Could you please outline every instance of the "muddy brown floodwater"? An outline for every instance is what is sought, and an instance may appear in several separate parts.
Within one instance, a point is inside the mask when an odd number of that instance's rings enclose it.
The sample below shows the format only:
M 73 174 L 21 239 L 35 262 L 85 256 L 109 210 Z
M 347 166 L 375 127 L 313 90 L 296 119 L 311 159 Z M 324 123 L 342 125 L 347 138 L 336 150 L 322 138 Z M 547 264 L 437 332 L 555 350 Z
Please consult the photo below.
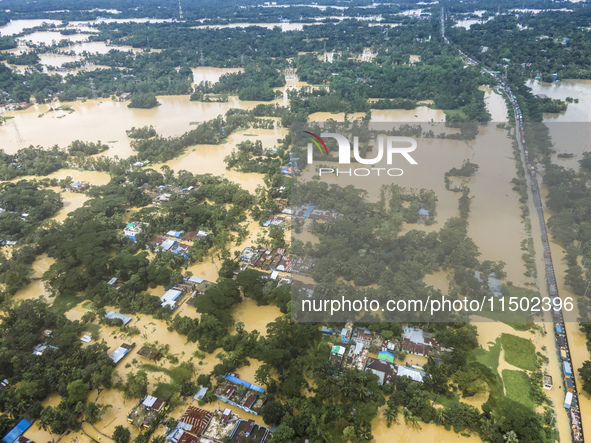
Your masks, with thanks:
M 587 122 L 591 122 L 591 80 L 565 80 L 555 83 L 548 83 L 537 81 L 528 81 L 528 86 L 532 88 L 532 93 L 538 95 L 542 94 L 554 99 L 564 100 L 568 97 L 578 99 L 578 103 L 569 103 L 565 112 L 544 114 L 544 121 L 547 125 L 556 151 L 552 157 L 553 163 L 578 170 L 579 166 L 578 161 L 582 159 L 582 153 L 590 149 L 588 141 L 591 136 L 591 125 Z M 575 154 L 573 158 L 558 158 L 559 153 Z
M 393 423 L 389 429 L 383 415 L 383 411 L 385 407 L 379 409 L 378 415 L 372 422 L 372 433 L 375 443 L 410 442 L 415 443 L 423 442 L 436 443 L 445 443 L 458 441 L 464 443 L 478 443 L 482 441 L 478 436 L 474 435 L 466 437 L 452 431 L 447 431 L 444 427 L 433 424 L 426 424 L 419 421 L 420 429 L 413 428 L 410 424 L 406 424 L 401 414 L 399 414 L 397 424 Z
M 12 298 L 13 301 L 18 301 L 28 299 L 36 299 L 40 296 L 44 296 L 48 300 L 52 300 L 48 298 L 50 294 L 45 288 L 43 281 L 41 279 L 43 275 L 56 260 L 48 256 L 45 253 L 38 256 L 33 263 L 33 273 L 31 277 L 31 282 L 26 286 L 17 292 Z
M 520 243 L 525 236 L 517 195 L 512 191 L 510 181 L 516 174 L 510 143 L 504 131 L 492 125 L 480 128 L 480 134 L 475 141 L 439 140 L 421 140 L 414 156 L 420 165 L 413 167 L 404 166 L 406 174 L 390 181 L 407 188 L 434 190 L 438 197 L 437 222 L 432 226 L 405 224 L 402 229 L 438 230 L 451 217 L 457 216 L 458 194 L 444 188 L 444 173 L 453 167 L 459 167 L 466 158 L 480 165 L 477 175 L 467 181 L 473 200 L 469 223 L 469 233 L 481 251 L 481 260 L 504 260 L 507 264 L 508 279 L 518 285 L 525 282 Z M 133 154 L 125 130 L 152 124 L 162 136 L 180 135 L 193 127 L 190 123 L 212 119 L 232 108 L 250 109 L 260 102 L 243 102 L 231 96 L 228 103 L 208 103 L 190 102 L 188 96 L 158 97 L 162 105 L 150 110 L 128 109 L 127 104 L 105 99 L 71 103 L 76 112 L 70 114 L 64 111 L 47 112 L 49 105 L 37 105 L 25 111 L 17 112 L 8 111 L 4 115 L 15 116 L 0 128 L 7 153 L 32 144 L 48 147 L 57 144 L 63 148 L 76 139 L 107 142 L 110 148 L 106 155 L 124 158 Z M 222 159 L 244 140 L 261 140 L 264 148 L 272 149 L 287 133 L 286 129 L 245 129 L 230 136 L 225 144 L 192 146 L 183 155 L 164 164 L 177 171 L 184 169 L 194 173 L 213 173 L 237 182 L 250 191 L 263 184 L 262 175 L 227 171 Z M 192 359 L 200 373 L 209 372 L 218 361 L 216 357 L 218 350 L 202 359 L 193 356 L 198 344 L 186 342 L 186 337 L 168 331 L 165 322 L 143 315 L 134 315 L 131 324 L 140 330 L 140 335 L 124 338 L 116 328 L 101 326 L 100 339 L 106 342 L 111 352 L 125 342 L 137 342 L 136 348 L 116 367 L 122 377 L 142 364 L 136 354 L 142 343 L 157 341 L 170 344 L 170 352 L 183 361 Z M 421 423 L 421 431 L 410 428 L 399 416 L 399 424 L 388 429 L 381 414 L 372 423 L 375 442 L 390 442 L 395 434 L 397 440 L 444 442 L 459 440 L 465 442 L 481 441 L 477 436 L 464 437 L 438 426 Z M 257 330 L 265 336 L 267 325 L 282 314 L 276 306 L 258 306 L 249 298 L 233 308 L 234 320 L 243 322 L 247 331 Z M 107 390 L 100 394 L 98 402 L 112 404 L 112 408 L 95 427 L 110 436 L 117 424 L 127 425 L 126 416 L 135 401 L 125 401 L 119 391 Z M 372 110 L 372 121 L 407 122 L 442 122 L 446 114 L 423 104 L 413 110 Z M 499 323 L 478 323 L 480 338 L 483 347 L 505 330 L 519 336 L 534 337 L 530 332 L 519 332 Z M 105 173 L 65 170 L 50 175 L 57 178 L 73 177 L 75 181 L 84 180 L 96 185 L 108 182 L 110 176 Z M 216 281 L 220 263 L 220 258 L 211 258 L 187 268 L 193 275 Z M 506 117 L 502 96 L 485 89 L 487 107 L 497 122 Z M 85 195 L 63 192 L 64 208 L 54 218 L 61 221 L 72 210 L 84 204 Z M 216 80 L 225 73 L 237 70 L 197 68 L 193 70 L 195 82 Z M 256 245 L 256 237 L 264 229 L 249 219 L 250 236 L 240 245 L 230 245 L 231 253 L 244 247 Z M 35 297 L 45 293 L 40 280 L 35 280 L 14 297 L 20 299 Z M 448 278 L 446 273 L 441 271 L 425 277 L 425 282 L 447 293 Z M 244 378 L 252 382 L 260 362 L 250 360 L 251 364 L 236 371 Z M 34 264 L 36 279 L 51 265 L 51 258 L 40 256 Z M 343 120 L 344 114 L 317 113 L 310 115 L 310 121 Z M 34 436 L 39 441 L 47 441 L 51 436 L 33 426 L 26 436 Z M 87 309 L 80 304 L 66 314 L 71 320 L 80 319 Z M 150 390 L 159 381 L 166 381 L 167 376 L 160 372 L 149 372 Z M 327 182 L 365 186 L 363 182 L 331 176 Z M 184 304 L 176 310 L 179 314 L 200 318 L 194 308 Z M 478 407 L 486 400 L 486 395 L 463 400 Z M 294 77 L 289 80 L 287 88 L 305 86 Z M 204 407 L 209 410 L 228 406 L 220 402 L 215 402 Z M 149 291 L 159 297 L 165 292 L 163 286 Z M 179 418 L 187 403 L 174 410 L 173 416 Z M 86 425 L 84 430 L 98 439 L 97 431 Z M 76 433 L 81 442 L 90 441 L 83 433 Z M 363 113 L 347 115 L 348 119 L 364 117 Z M 160 365 L 169 369 L 170 364 L 165 360 Z M 60 401 L 57 397 L 50 396 L 47 401 Z M 163 164 L 150 165 L 158 171 Z M 568 334 L 577 334 L 574 327 Z M 559 416 L 558 427 L 564 423 Z M 96 399 L 96 391 L 89 398 Z M 283 99 L 272 103 L 285 103 Z
M 438 197 L 436 223 L 430 226 L 407 224 L 403 226 L 404 230 L 416 229 L 429 231 L 441 229 L 447 219 L 458 215 L 458 200 L 460 193 L 452 192 L 445 189 L 444 174 L 453 167 L 459 167 L 465 159 L 480 165 L 478 172 L 466 182 L 473 198 L 469 220 L 469 235 L 478 246 L 481 253 L 480 260 L 503 260 L 506 264 L 507 280 L 519 286 L 528 280 L 523 274 L 525 270 L 521 257 L 523 252 L 520 248 L 521 241 L 526 238 L 519 207 L 519 198 L 516 192 L 512 190 L 511 180 L 517 175 L 510 141 L 506 135 L 506 131 L 496 128 L 495 123 L 488 126 L 481 126 L 479 136 L 473 141 L 419 139 L 418 146 L 412 155 L 419 165 L 400 165 L 404 171 L 403 176 L 379 179 L 372 177 L 358 177 L 323 175 L 322 180 L 344 186 L 351 184 L 369 191 L 369 199 L 375 201 L 379 196 L 380 187 L 387 183 L 393 183 L 408 189 L 432 189 Z M 315 174 L 309 166 L 303 175 L 306 179 Z M 440 127 L 434 127 L 434 132 L 440 132 Z M 424 130 L 430 129 L 429 125 L 424 125 Z

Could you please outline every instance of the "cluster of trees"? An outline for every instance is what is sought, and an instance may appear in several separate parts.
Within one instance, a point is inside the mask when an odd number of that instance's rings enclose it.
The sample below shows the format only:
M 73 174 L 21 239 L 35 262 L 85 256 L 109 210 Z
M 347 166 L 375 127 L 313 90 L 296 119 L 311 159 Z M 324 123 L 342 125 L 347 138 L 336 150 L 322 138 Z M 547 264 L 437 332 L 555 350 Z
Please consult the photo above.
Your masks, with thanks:
M 37 103 L 44 103 L 49 99 L 56 97 L 63 102 L 76 100 L 80 98 L 92 99 L 94 94 L 89 81 L 93 80 L 98 97 L 106 98 L 124 93 L 136 94 L 140 104 L 144 104 L 144 94 L 175 95 L 191 93 L 192 74 L 189 68 L 177 72 L 174 67 L 167 64 L 163 66 L 152 66 L 147 63 L 139 63 L 134 69 L 101 69 L 90 72 L 86 71 L 80 71 L 75 74 L 69 74 L 63 77 L 58 74 L 49 75 L 37 70 L 28 70 L 22 74 L 11 71 L 6 65 L 0 66 L 0 78 L 8 95 L 3 95 L 1 99 L 4 104 L 9 98 L 17 102 L 28 102 L 33 95 Z M 116 54 L 125 54 L 116 50 L 111 50 Z M 121 65 L 113 62 L 111 66 L 117 67 Z
M 19 240 L 19 246 L 13 246 L 10 257 L 0 254 L 0 282 L 5 285 L 0 296 L 0 302 L 8 299 L 29 282 L 29 278 L 33 271 L 32 264 L 36 256 L 36 245 L 27 243 L 34 238 L 36 229 L 46 220 L 53 216 L 63 205 L 61 196 L 52 190 L 46 189 L 37 182 L 22 180 L 16 183 L 5 183 L 0 186 L 0 207 L 4 210 L 0 215 L 0 238 L 3 242 L 9 240 Z
M 139 128 L 132 127 L 131 129 L 126 131 L 129 138 L 136 139 L 146 139 L 154 137 L 158 134 L 152 125 L 148 126 L 150 127 L 146 126 Z
M 277 17 L 282 16 L 292 21 L 314 22 L 320 16 L 326 21 L 337 15 L 369 17 L 376 15 L 384 15 L 387 21 L 408 22 L 410 18 L 398 14 L 417 5 L 407 0 L 394 4 L 377 5 L 367 9 L 367 2 L 363 0 L 352 1 L 345 9 L 331 7 L 330 1 L 326 9 L 319 9 L 309 5 L 291 4 L 290 9 L 275 5 L 262 8 L 256 8 L 259 4 L 251 0 L 247 0 L 239 3 L 207 1 L 199 4 L 189 4 L 183 8 L 183 17 L 190 26 L 202 24 L 201 20 L 206 19 L 206 24 L 216 24 L 238 22 L 248 22 L 271 23 L 277 21 Z M 24 5 L 16 0 L 9 0 L 7 4 L 7 9 L 0 16 L 0 23 L 4 26 L 10 19 L 27 18 L 48 18 L 67 21 L 95 20 L 99 17 L 121 18 L 140 18 L 149 17 L 163 19 L 179 19 L 178 3 L 173 0 L 164 0 L 158 4 L 148 0 L 137 1 L 132 7 L 124 0 L 93 1 L 83 5 L 71 0 L 44 0 L 38 5 Z
M 543 81 L 553 81 L 552 74 L 557 73 L 560 78 L 591 78 L 591 72 L 588 65 L 590 41 L 586 28 L 591 14 L 587 8 L 577 8 L 577 11 L 543 11 L 539 13 L 501 14 L 482 24 L 474 24 L 468 31 L 462 27 L 447 27 L 447 36 L 455 43 L 461 46 L 467 54 L 478 55 L 478 59 L 489 66 L 508 65 L 531 77 L 540 75 Z M 487 51 L 483 52 L 481 47 L 488 47 Z
M 301 80 L 314 84 L 328 84 L 331 92 L 314 90 L 313 93 L 292 96 L 289 104 L 295 113 L 302 107 L 310 108 L 310 112 L 329 111 L 363 112 L 371 108 L 400 108 L 407 109 L 418 100 L 433 100 L 438 108 L 449 110 L 461 109 L 471 121 L 489 121 L 490 117 L 485 109 L 482 92 L 477 89 L 481 83 L 489 83 L 490 79 L 484 78 L 477 68 L 462 69 L 462 62 L 454 54 L 445 52 L 436 54 L 427 52 L 422 55 L 421 63 L 415 66 L 385 59 L 382 64 L 372 63 L 359 63 L 349 58 L 328 63 L 318 60 L 315 54 L 305 54 L 296 58 L 297 73 Z M 393 100 L 381 100 L 375 103 L 368 103 L 368 98 Z
M 95 143 L 76 140 L 64 149 L 62 149 L 55 145 L 49 149 L 45 149 L 39 146 L 35 147 L 31 145 L 30 147 L 20 149 L 14 154 L 7 154 L 2 150 L 0 150 L 0 179 L 5 180 L 10 180 L 20 176 L 46 176 L 58 170 L 63 169 L 84 160 L 87 156 L 91 156 L 105 151 L 109 149 L 108 145 L 104 144 L 99 141 Z
M 423 300 L 437 291 L 421 283 L 425 274 L 433 272 L 441 267 L 452 270 L 458 268 L 478 269 L 480 265 L 478 248 L 467 234 L 470 199 L 467 194 L 460 199 L 460 217 L 448 219 L 439 231 L 427 233 L 413 230 L 399 236 L 403 222 L 416 223 L 418 217 L 417 210 L 422 206 L 430 211 L 430 220 L 434 219 L 436 198 L 433 192 L 424 190 L 412 194 L 394 185 L 384 190 L 378 203 L 368 203 L 362 190 L 314 181 L 297 184 L 292 197 L 296 206 L 302 202 L 314 204 L 319 208 L 339 211 L 343 216 L 324 223 L 312 223 L 312 230 L 320 240 L 318 244 L 304 243 L 295 237 L 292 242 L 292 250 L 295 255 L 311 257 L 316 261 L 311 275 L 318 283 L 315 290 L 315 297 L 330 299 L 338 295 L 339 300 L 342 295 L 353 299 L 366 297 L 384 302 L 393 298 Z M 292 312 L 305 315 L 299 308 L 301 301 L 298 297 L 297 303 L 293 300 Z M 356 288 L 339 280 L 355 281 Z M 459 293 L 452 293 L 450 297 L 461 297 Z
M 71 322 L 64 315 L 56 314 L 43 300 L 26 300 L 8 309 L 0 318 L 0 364 L 2 376 L 8 379 L 10 386 L 0 392 L 0 410 L 4 413 L 0 422 L 0 433 L 5 434 L 23 413 L 34 419 L 38 419 L 42 428 L 58 435 L 69 429 L 76 430 L 80 428 L 80 418 L 84 416 L 86 420 L 93 422 L 104 412 L 105 406 L 86 401 L 88 390 L 110 387 L 114 366 L 107 354 L 107 347 L 99 343 L 82 348 L 79 337 L 85 325 L 77 321 Z M 43 408 L 40 403 L 52 392 L 63 396 L 58 406 Z M 44 342 L 49 345 L 41 355 L 33 355 L 33 347 Z M 51 334 L 48 338 L 41 333 L 46 330 L 51 330 Z
M 234 168 L 242 172 L 252 172 L 265 174 L 264 181 L 269 188 L 269 192 L 277 191 L 282 186 L 289 186 L 290 178 L 281 175 L 281 167 L 291 163 L 288 138 L 275 149 L 263 152 L 261 140 L 253 142 L 247 140 L 236 145 L 236 149 L 223 159 L 229 169 Z M 286 191 L 280 196 L 288 196 L 290 192 Z M 271 198 L 276 198 L 280 195 L 275 195 Z
M 127 107 L 131 108 L 138 108 L 147 109 L 155 107 L 160 104 L 154 94 L 155 93 L 146 92 L 144 93 L 136 93 L 131 95 L 131 100 Z
M 212 92 L 215 93 L 238 94 L 240 100 L 263 101 L 269 101 L 274 99 L 276 94 L 272 88 L 280 87 L 285 85 L 285 78 L 275 66 L 282 66 L 277 62 L 269 59 L 268 62 L 256 64 L 252 63 L 245 66 L 243 71 L 236 73 L 225 74 L 221 76 L 218 82 L 213 85 Z

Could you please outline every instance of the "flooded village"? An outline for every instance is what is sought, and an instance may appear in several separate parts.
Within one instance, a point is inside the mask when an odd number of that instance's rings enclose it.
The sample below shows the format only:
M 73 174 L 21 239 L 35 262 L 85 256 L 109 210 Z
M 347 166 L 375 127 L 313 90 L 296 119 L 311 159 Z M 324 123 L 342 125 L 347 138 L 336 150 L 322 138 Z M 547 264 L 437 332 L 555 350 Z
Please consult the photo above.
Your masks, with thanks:
M 497 73 L 484 68 L 474 89 L 491 121 L 479 124 L 475 136 L 462 138 L 454 123 L 459 111 L 437 106 L 438 101 L 408 99 L 412 106 L 372 107 L 377 98 L 368 99 L 367 111 L 345 109 L 335 99 L 333 111 L 323 110 L 322 100 L 351 86 L 345 72 L 353 61 L 362 67 L 355 83 L 368 83 L 364 66 L 390 63 L 373 45 L 347 57 L 324 44 L 290 59 L 288 69 L 272 68 L 272 75 L 283 76 L 284 86 L 270 86 L 273 98 L 253 101 L 242 89 L 221 92 L 214 86 L 250 73 L 245 66 L 208 66 L 197 49 L 189 71 L 191 91 L 206 90 L 201 100 L 187 94 L 153 94 L 159 105 L 147 108 L 128 106 L 139 93 L 108 94 L 70 100 L 32 98 L 24 107 L 11 100 L 0 105 L 3 162 L 0 173 L 7 174 L 0 190 L 2 317 L 2 342 L 15 348 L 32 368 L 52 368 L 41 380 L 14 358 L 0 358 L 0 401 L 4 442 L 147 443 L 346 441 L 518 441 L 519 431 L 539 436 L 539 441 L 583 441 L 590 434 L 591 395 L 584 391 L 581 370 L 589 358 L 588 341 L 578 322 L 581 297 L 568 282 L 572 250 L 556 239 L 550 188 L 544 180 L 548 165 L 531 149 L 519 94 Z M 259 32 L 306 33 L 306 42 L 321 39 L 312 28 L 367 21 L 386 38 L 402 27 L 444 21 L 445 9 L 434 2 L 429 8 L 396 11 L 399 23 L 381 23 L 385 16 L 352 19 L 342 10 L 302 22 L 281 18 L 279 23 L 224 22 L 183 25 L 183 19 L 104 18 L 93 20 L 14 19 L 0 28 L 1 37 L 16 35 L 17 48 L 1 50 L 16 57 L 48 46 L 54 49 L 39 53 L 40 75 L 68 76 L 114 68 L 91 63 L 92 55 L 158 58 L 172 50 L 159 48 L 141 49 L 132 37 L 95 40 L 117 24 L 180 25 L 184 32 Z M 383 296 L 381 289 L 393 283 L 408 295 L 411 278 L 424 294 L 463 300 L 477 295 L 495 299 L 547 297 L 559 301 L 561 309 L 502 316 L 490 311 L 463 313 L 446 322 L 330 319 L 313 323 L 293 321 L 299 301 L 358 290 Z M 413 167 L 406 164 L 399 178 L 319 175 L 320 167 L 340 168 L 335 155 L 304 164 L 296 157 L 287 112 L 299 113 L 297 106 L 314 108 L 297 116 L 316 129 L 347 122 L 419 127 Z M 568 101 L 567 110 L 543 116 L 554 144 L 551 162 L 578 172 L 586 153 L 587 121 L 591 113 L 589 80 L 527 81 L 533 95 Z M 362 247 L 339 269 L 328 269 L 326 249 L 340 247 L 338 229 L 351 229 L 356 221 L 351 208 L 322 194 L 322 185 L 365 190 L 361 220 L 373 211 L 391 215 L 392 222 L 370 227 L 385 249 Z M 54 148 L 65 152 L 62 165 L 45 174 L 25 158 L 28 147 Z M 394 64 L 419 70 L 431 55 L 426 35 L 413 40 L 411 55 Z M 39 192 L 41 205 L 56 197 L 60 204 L 36 218 L 35 205 L 17 205 L 14 200 L 31 201 Z M 450 51 L 467 70 L 481 70 L 476 53 L 469 56 L 454 46 Z M 494 20 L 459 15 L 452 20 L 464 30 Z M 71 154 L 75 141 L 105 146 L 89 155 Z M 438 252 L 445 238 L 466 248 L 446 255 Z M 291 191 L 300 185 L 318 200 L 299 201 Z M 7 62 L 1 65 L 22 74 L 34 68 Z M 358 278 L 365 259 L 375 268 L 365 271 L 377 280 Z M 449 262 L 465 253 L 475 257 L 457 266 Z M 68 375 L 51 365 L 68 358 Z M 155 135 L 135 137 L 132 129 L 153 130 Z M 370 142 L 365 158 L 376 156 L 377 143 Z M 476 165 L 472 174 L 452 173 L 467 165 Z M 451 45 L 441 25 L 441 48 Z M 304 55 L 311 54 L 318 60 L 301 62 Z M 259 8 L 282 8 L 267 2 Z M 462 237 L 451 230 L 461 224 Z M 564 300 L 574 302 L 567 314 Z M 24 316 L 22 325 L 9 319 Z M 173 145 L 174 155 L 162 156 Z

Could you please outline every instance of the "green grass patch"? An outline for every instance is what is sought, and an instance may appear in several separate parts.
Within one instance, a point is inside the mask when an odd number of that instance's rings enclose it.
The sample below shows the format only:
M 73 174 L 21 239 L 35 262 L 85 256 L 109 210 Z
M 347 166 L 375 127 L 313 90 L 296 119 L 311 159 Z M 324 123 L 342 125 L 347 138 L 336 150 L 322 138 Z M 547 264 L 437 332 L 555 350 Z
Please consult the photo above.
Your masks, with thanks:
M 143 364 L 138 368 L 147 372 L 161 372 L 165 374 L 170 377 L 170 369 L 160 367 L 153 364 Z
M 515 336 L 511 334 L 501 334 L 501 344 L 505 354 L 504 355 L 506 362 L 521 369 L 532 371 L 537 370 L 537 359 L 535 351 L 535 346 L 533 343 L 526 339 Z
M 92 301 L 85 301 L 81 306 L 85 309 L 89 310 L 93 310 L 94 308 L 94 303 L 93 305 Z
M 169 401 L 173 396 L 178 393 L 178 389 L 172 384 L 168 383 L 158 383 L 158 384 L 152 395 L 156 397 L 166 399 L 164 400 Z
M 483 304 L 483 310 L 478 313 L 478 315 L 508 324 L 518 330 L 522 330 L 513 326 L 513 324 L 528 324 L 531 317 L 519 309 L 512 311 L 509 310 L 509 297 L 526 298 L 539 297 L 539 293 L 528 288 L 513 286 L 515 285 L 503 285 L 502 289 L 504 300 L 504 311 L 502 308 L 501 299 L 494 297 L 493 311 L 490 310 L 491 306 L 488 300 Z
M 461 108 L 447 110 L 443 109 L 441 110 L 445 113 L 447 121 L 448 120 L 453 119 L 459 119 L 464 121 L 468 120 L 468 118 L 466 114 L 462 108 L 460 107 Z
M 497 338 L 494 345 L 490 346 L 488 350 L 486 350 L 481 347 L 473 350 L 472 355 L 473 359 L 477 362 L 491 369 L 494 373 L 498 373 L 498 367 L 501 348 L 500 338 Z
M 534 405 L 529 394 L 530 390 L 529 378 L 525 372 L 512 370 L 503 370 L 502 373 L 503 382 L 505 386 L 505 392 L 507 397 L 524 405 L 530 408 L 534 408 Z
M 505 322 L 507 325 L 518 331 L 525 331 L 529 330 L 533 327 L 534 323 L 532 322 Z
M 70 310 L 83 301 L 83 297 L 70 296 L 60 295 L 55 297 L 51 307 L 56 312 L 60 314 L 64 314 Z

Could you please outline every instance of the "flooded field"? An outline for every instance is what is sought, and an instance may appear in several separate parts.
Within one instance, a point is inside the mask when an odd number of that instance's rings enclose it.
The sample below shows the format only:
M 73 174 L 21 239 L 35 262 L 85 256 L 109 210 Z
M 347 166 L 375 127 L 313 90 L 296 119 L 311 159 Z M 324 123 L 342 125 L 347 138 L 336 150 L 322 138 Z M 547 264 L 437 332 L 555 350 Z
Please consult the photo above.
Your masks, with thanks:
M 337 177 L 333 174 L 321 176 L 323 181 L 344 186 L 350 184 L 368 190 L 370 200 L 377 200 L 381 186 L 385 184 L 394 183 L 408 189 L 432 189 L 438 197 L 436 223 L 430 226 L 407 224 L 404 229 L 439 230 L 450 217 L 457 216 L 460 193 L 445 190 L 444 174 L 453 167 L 460 167 L 464 160 L 469 160 L 481 166 L 475 176 L 467 180 L 465 185 L 469 187 L 473 198 L 469 220 L 469 235 L 478 246 L 481 253 L 480 260 L 503 260 L 506 264 L 507 280 L 519 286 L 528 280 L 522 275 L 525 270 L 522 262 L 520 245 L 525 236 L 519 208 L 519 199 L 510 182 L 516 174 L 511 145 L 505 131 L 496 128 L 494 123 L 486 127 L 480 126 L 480 133 L 475 141 L 466 141 L 427 139 L 420 139 L 417 150 L 413 152 L 413 157 L 419 164 L 414 166 L 401 164 L 393 165 L 403 168 L 404 174 L 399 177 L 351 177 L 344 175 Z M 441 130 L 441 126 L 423 125 L 424 130 L 433 129 L 436 133 Z M 305 177 L 310 178 L 314 171 L 307 170 Z
M 555 121 L 562 122 L 587 122 L 591 121 L 591 80 L 570 80 L 566 79 L 559 82 L 548 83 L 535 80 L 531 80 L 526 83 L 532 89 L 532 93 L 536 95 L 542 94 L 551 98 L 564 100 L 568 97 L 579 100 L 579 103 L 568 103 L 567 111 L 560 113 L 548 113 L 544 114 L 544 121 L 551 122 Z
M 478 436 L 472 435 L 469 437 L 465 437 L 458 433 L 451 431 L 447 431 L 444 427 L 433 424 L 426 424 L 419 421 L 420 429 L 414 428 L 409 424 L 405 423 L 403 417 L 399 415 L 398 420 L 398 424 L 394 424 L 388 429 L 386 421 L 383 417 L 383 411 L 384 407 L 379 409 L 378 416 L 372 422 L 372 434 L 374 438 L 372 441 L 376 443 L 390 443 L 394 441 L 405 442 L 420 442 L 445 443 L 458 441 L 464 443 L 479 443 L 482 441 Z
M 426 106 L 420 106 L 412 110 L 381 110 L 371 109 L 371 121 L 374 122 L 445 122 L 445 113 L 440 110 L 430 108 Z
M 174 159 L 164 163 L 153 165 L 154 169 L 159 169 L 162 165 L 166 165 L 177 172 L 181 170 L 186 170 L 195 174 L 202 174 L 209 173 L 215 175 L 222 175 L 230 180 L 240 184 L 244 188 L 253 193 L 257 186 L 264 186 L 263 178 L 263 174 L 253 173 L 244 173 L 233 170 L 227 170 L 223 159 L 234 150 L 236 145 L 244 141 L 250 141 L 261 140 L 264 149 L 272 149 L 278 145 L 278 139 L 285 137 L 287 130 L 279 129 L 270 130 L 249 128 L 246 133 L 235 133 L 230 136 L 226 143 L 217 145 L 198 145 L 189 149 L 186 153 Z
M 193 74 L 193 81 L 195 85 L 205 81 L 213 83 L 217 83 L 222 75 L 230 73 L 235 73 L 243 71 L 241 68 L 226 68 L 204 67 L 198 67 L 196 68 L 192 68 Z
M 248 298 L 244 298 L 242 302 L 234 307 L 232 311 L 232 314 L 235 321 L 244 323 L 244 329 L 249 332 L 256 330 L 263 336 L 267 336 L 267 324 L 273 321 L 277 318 L 283 315 L 277 307 L 273 305 L 263 306 L 257 306 L 256 302 Z
M 552 158 L 553 162 L 559 165 L 572 168 L 578 170 L 579 166 L 578 162 L 582 157 L 582 153 L 589 150 L 588 141 L 591 134 L 591 128 L 588 123 L 591 119 L 591 80 L 563 80 L 559 82 L 547 83 L 536 81 L 530 81 L 526 84 L 532 89 L 532 93 L 538 95 L 545 95 L 551 98 L 564 100 L 568 97 L 578 99 L 578 103 L 569 103 L 566 111 L 559 113 L 544 113 L 544 121 L 548 126 L 556 151 Z M 559 153 L 575 154 L 573 158 L 558 158 Z
M 25 19 L 21 20 L 12 20 L 6 25 L 0 27 L 0 33 L 4 36 L 18 34 L 26 29 L 41 26 L 44 24 L 59 26 L 63 23 L 62 20 L 44 19 Z M 100 20 L 86 21 L 71 21 L 66 28 L 73 29 L 78 29 L 85 32 L 99 32 L 95 29 L 91 28 L 91 26 L 99 23 L 124 23 L 128 22 L 141 23 L 149 22 L 154 23 L 170 22 L 170 19 L 137 18 L 117 19 L 104 18 Z M 66 39 L 71 36 L 62 36 Z
M 191 122 L 203 122 L 224 114 L 231 108 L 252 109 L 261 102 L 244 102 L 232 95 L 227 103 L 213 103 L 191 102 L 188 96 L 162 96 L 157 98 L 162 105 L 152 109 L 131 109 L 126 106 L 130 103 L 106 99 L 80 101 L 68 103 L 75 111 L 71 113 L 64 111 L 49 111 L 51 105 L 47 104 L 35 105 L 24 111 L 3 111 L 3 116 L 15 117 L 0 127 L 0 135 L 5 142 L 3 147 L 7 153 L 15 153 L 18 149 L 32 145 L 46 147 L 57 145 L 63 148 L 75 140 L 110 142 L 111 149 L 105 155 L 126 158 L 133 154 L 125 131 L 134 126 L 138 127 L 153 125 L 160 135 L 167 137 L 180 135 L 192 129 Z
M 11 299 L 15 302 L 28 299 L 36 299 L 41 296 L 45 297 L 47 301 L 49 299 L 50 292 L 46 290 L 43 282 L 41 279 L 43 275 L 56 260 L 46 255 L 48 254 L 40 254 L 35 260 L 32 265 L 33 267 L 33 273 L 30 278 L 31 282 L 26 286 L 17 292 Z
M 491 121 L 496 123 L 499 122 L 508 122 L 507 108 L 505 98 L 500 92 L 487 86 L 482 86 L 478 88 L 486 93 L 485 94 L 484 100 L 488 111 L 491 116 Z

